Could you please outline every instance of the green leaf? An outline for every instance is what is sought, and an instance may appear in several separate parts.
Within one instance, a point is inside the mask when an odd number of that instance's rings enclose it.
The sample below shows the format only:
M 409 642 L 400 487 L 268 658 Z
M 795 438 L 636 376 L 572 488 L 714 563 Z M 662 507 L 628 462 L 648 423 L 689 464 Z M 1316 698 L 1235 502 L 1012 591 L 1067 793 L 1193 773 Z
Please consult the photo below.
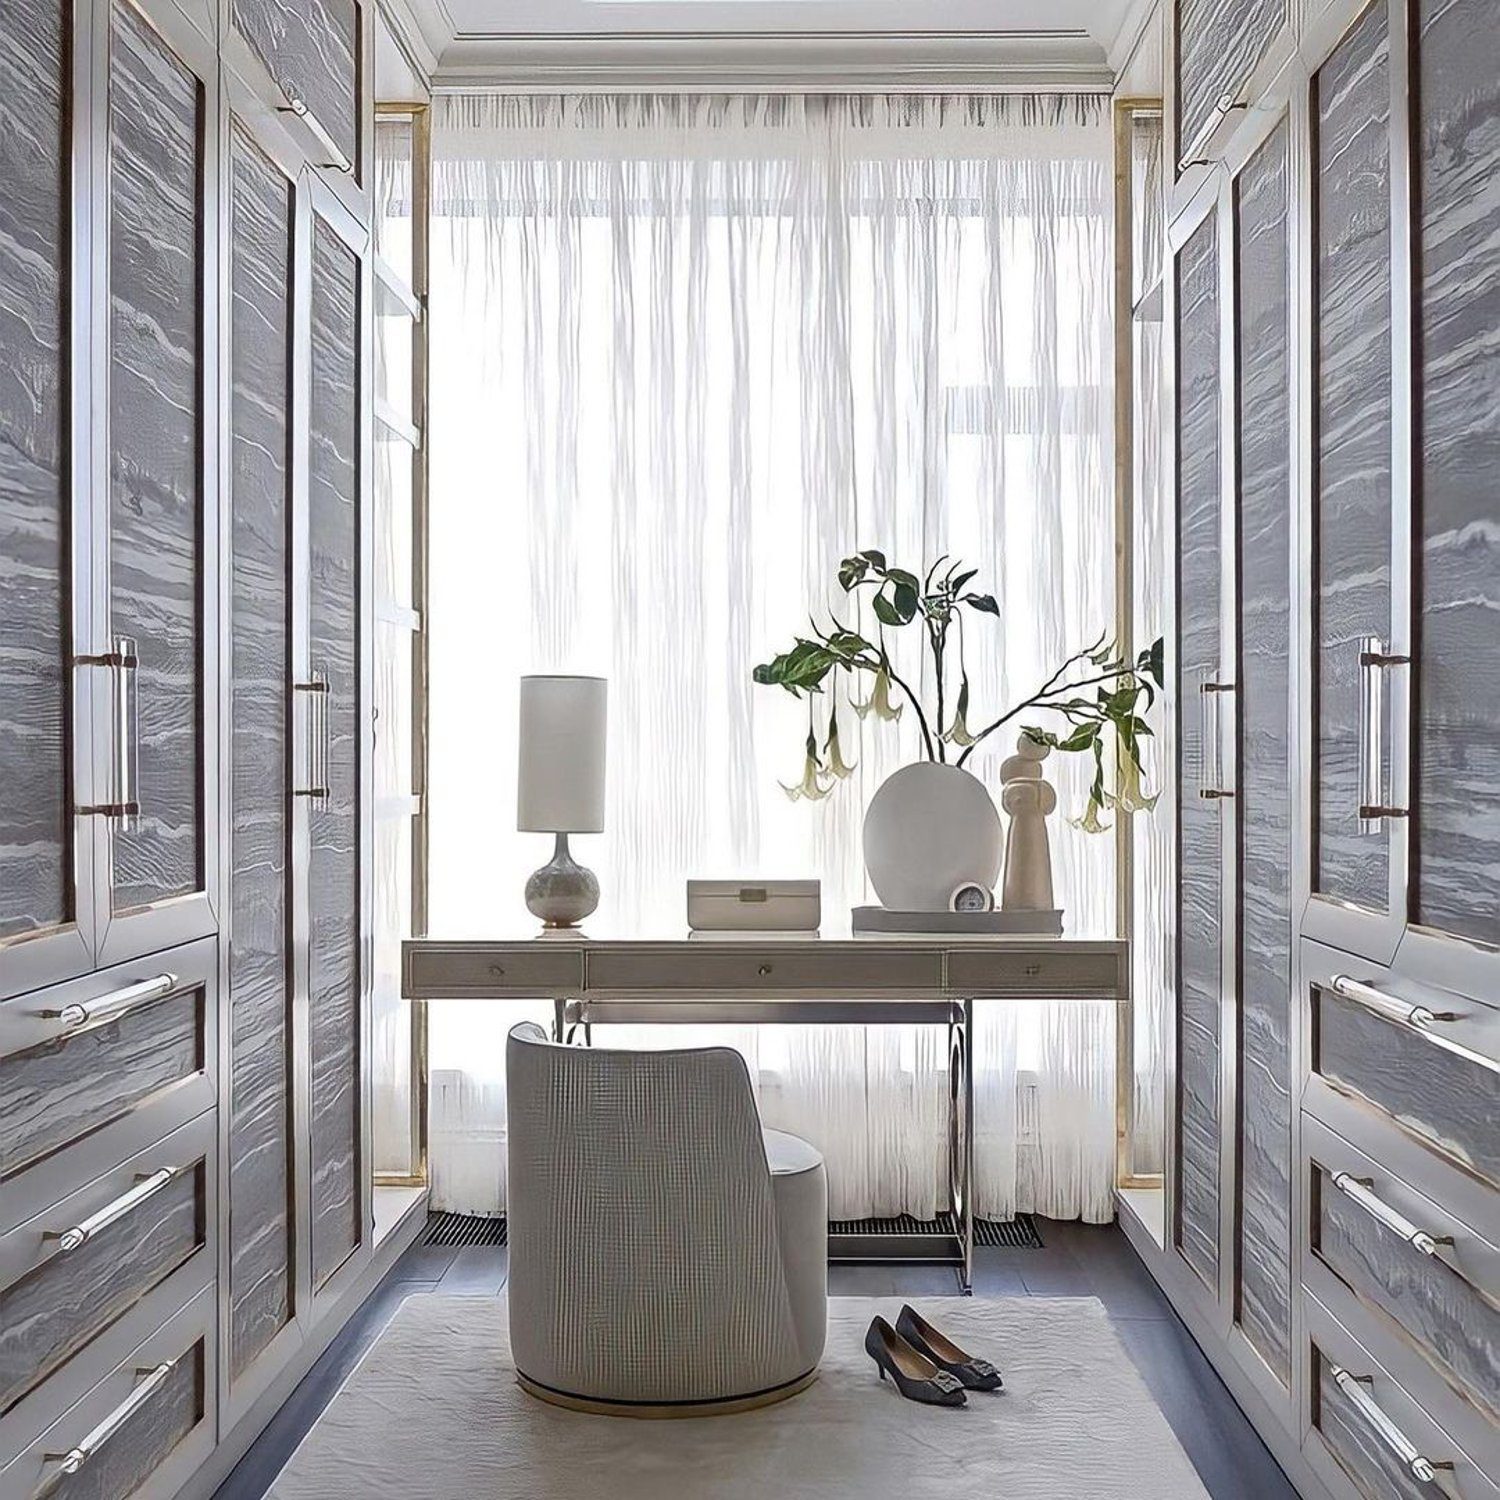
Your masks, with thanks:
M 886 625 L 895 626 L 905 623 L 899 615 L 893 603 L 882 593 L 876 595 L 873 601 L 873 609 L 878 619 Z
M 857 555 L 882 572 L 886 570 L 887 565 L 884 553 L 875 549 L 867 549 Z
M 916 576 L 902 569 L 889 568 L 886 575 L 891 584 L 911 589 L 915 593 L 920 592 L 921 585 Z
M 866 651 L 874 651 L 873 645 L 856 632 L 840 628 L 832 635 L 826 639 L 826 645 L 832 650 L 846 656 L 854 656 Z
M 955 577 L 951 576 L 945 583 L 945 590 L 951 594 L 957 595 L 977 574 L 978 569 L 971 569 Z
M 894 608 L 900 624 L 909 623 L 916 614 L 920 604 L 919 592 L 914 578 L 909 582 L 897 582 L 893 597 Z
M 840 564 L 838 572 L 838 580 L 845 593 L 852 591 L 864 578 L 868 570 L 868 562 L 860 557 L 845 558 Z
M 993 615 L 998 617 L 1000 612 L 996 601 L 992 595 L 968 594 L 963 601 L 976 611 Z

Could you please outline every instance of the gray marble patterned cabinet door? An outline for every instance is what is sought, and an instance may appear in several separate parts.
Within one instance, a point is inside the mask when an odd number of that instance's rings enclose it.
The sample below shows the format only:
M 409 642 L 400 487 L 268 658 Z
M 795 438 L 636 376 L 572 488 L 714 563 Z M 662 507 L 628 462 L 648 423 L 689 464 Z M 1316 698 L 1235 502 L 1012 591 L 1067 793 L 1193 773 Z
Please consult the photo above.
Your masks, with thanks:
M 327 798 L 310 800 L 308 890 L 312 1121 L 312 1267 L 314 1288 L 321 1286 L 361 1242 L 360 933 L 360 700 L 358 637 L 360 530 L 359 517 L 360 265 L 336 233 L 314 216 L 311 259 L 311 397 L 309 439 L 309 659 L 312 671 L 327 682 Z
M 239 1377 L 294 1316 L 292 1005 L 289 903 L 290 825 L 290 608 L 291 526 L 290 461 L 292 188 L 280 169 L 236 126 L 231 141 L 230 482 L 231 486 L 230 873 L 227 926 L 231 1044 L 229 1190 L 231 1225 L 228 1340 L 231 1378 Z
M 1316 135 L 1315 204 L 1316 564 L 1314 588 L 1316 639 L 1314 894 L 1376 914 L 1389 907 L 1390 850 L 1384 830 L 1362 831 L 1358 815 L 1361 693 L 1359 656 L 1363 637 L 1389 639 L 1391 628 L 1392 428 L 1389 28 L 1384 4 L 1368 9 L 1319 70 L 1312 86 Z
M 1212 215 L 1188 239 L 1177 259 L 1177 434 L 1178 620 L 1179 872 L 1177 926 L 1179 946 L 1175 1241 L 1185 1260 L 1211 1288 L 1217 1285 L 1219 1245 L 1221 914 L 1221 803 L 1199 797 L 1213 749 L 1204 742 L 1200 684 L 1218 680 L 1220 661 L 1221 545 L 1219 261 L 1217 223 Z
M 133 638 L 137 646 L 135 751 L 140 815 L 134 827 L 112 834 L 112 912 L 119 915 L 203 891 L 205 861 L 202 780 L 202 449 L 203 445 L 201 311 L 204 269 L 200 227 L 204 103 L 199 80 L 130 4 L 117 0 L 111 11 L 109 102 L 109 599 L 112 634 Z
M 1239 1174 L 1238 1321 L 1250 1341 L 1284 1385 L 1290 1381 L 1291 1100 L 1288 1047 L 1292 982 L 1292 780 L 1288 752 L 1290 740 L 1291 490 L 1288 199 L 1288 128 L 1284 118 L 1246 164 L 1235 185 L 1239 443 L 1238 597 L 1240 739 L 1239 784 L 1240 883 L 1238 936 L 1240 945 L 1238 1098 Z
M 1221 101 L 1239 102 L 1242 89 L 1286 18 L 1287 0 L 1178 0 L 1176 25 L 1178 150 L 1180 160 L 1190 154 Z
M 54 0 L 0 6 L 0 994 L 66 977 L 87 968 L 91 958 L 76 926 L 80 905 L 72 856 L 72 809 L 70 796 L 72 543 L 70 532 L 69 413 L 70 5 Z M 9 956 L 55 934 L 51 966 L 12 976 Z
M 1417 347 L 1415 357 L 1418 536 L 1414 805 L 1415 869 L 1414 916 L 1419 925 L 1487 945 L 1500 946 L 1500 546 L 1500 20 L 1493 0 L 1419 0 L 1415 5 L 1419 112 L 1414 128 Z
M 361 7 L 357 0 L 232 0 L 232 23 L 259 56 L 288 99 L 301 99 L 347 162 L 358 163 L 359 145 Z

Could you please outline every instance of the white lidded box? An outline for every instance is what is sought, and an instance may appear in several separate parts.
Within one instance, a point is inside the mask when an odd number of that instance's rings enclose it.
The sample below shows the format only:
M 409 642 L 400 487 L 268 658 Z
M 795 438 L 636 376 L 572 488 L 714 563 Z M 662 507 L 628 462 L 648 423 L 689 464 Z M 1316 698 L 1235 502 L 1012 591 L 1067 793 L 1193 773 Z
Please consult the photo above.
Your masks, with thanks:
M 819 880 L 691 880 L 687 880 L 687 917 L 690 930 L 702 932 L 778 931 L 817 932 L 821 921 L 821 888 Z

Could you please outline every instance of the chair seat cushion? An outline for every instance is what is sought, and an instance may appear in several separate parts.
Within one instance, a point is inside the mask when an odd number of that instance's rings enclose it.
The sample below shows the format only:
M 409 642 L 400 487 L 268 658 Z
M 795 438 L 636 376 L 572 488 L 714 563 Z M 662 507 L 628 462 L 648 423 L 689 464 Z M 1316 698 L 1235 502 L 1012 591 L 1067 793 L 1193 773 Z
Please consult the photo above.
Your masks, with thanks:
M 815 1170 L 823 1165 L 821 1153 L 808 1142 L 792 1134 L 764 1127 L 762 1132 L 769 1169 L 773 1176 L 792 1175 Z

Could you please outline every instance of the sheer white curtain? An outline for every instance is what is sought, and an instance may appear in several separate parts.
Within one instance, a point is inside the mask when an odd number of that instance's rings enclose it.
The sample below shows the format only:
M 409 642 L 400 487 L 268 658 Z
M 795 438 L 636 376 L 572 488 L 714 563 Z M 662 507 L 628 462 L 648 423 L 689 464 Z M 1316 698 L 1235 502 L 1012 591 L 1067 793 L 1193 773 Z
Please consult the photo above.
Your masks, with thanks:
M 1110 145 L 1107 104 L 1098 98 L 601 96 L 528 98 L 454 95 L 435 106 L 431 291 L 431 909 L 434 934 L 526 929 L 522 882 L 548 855 L 545 840 L 513 831 L 516 679 L 529 670 L 597 671 L 611 679 L 608 831 L 574 848 L 599 874 L 605 897 L 594 930 L 681 932 L 686 876 L 819 875 L 831 916 L 866 897 L 858 836 L 865 803 L 886 774 L 916 754 L 914 723 L 861 726 L 841 703 L 841 734 L 859 772 L 824 804 L 790 803 L 776 783 L 797 779 L 808 711 L 782 692 L 752 687 L 751 672 L 833 599 L 838 558 L 875 545 L 914 570 L 945 552 L 968 558 L 1000 601 L 1001 619 L 967 627 L 976 714 L 1025 694 L 1061 655 L 1090 641 L 1114 620 L 1110 411 Z M 946 1056 L 935 1028 L 764 1029 L 729 1037 L 749 1057 L 766 1117 L 817 1141 L 828 1159 L 834 1216 L 935 1212 L 945 1201 Z M 1078 1002 L 983 1006 L 977 1057 L 979 1211 L 1107 1218 L 1114 1174 L 1114 1023 L 1107 1006 Z M 489 1213 L 503 1206 L 503 1031 L 517 1013 L 453 1002 L 432 1008 L 433 1183 L 439 1205 Z M 1072 934 L 1108 934 L 1115 910 L 1112 843 L 1056 820 L 1056 882 Z M 1056 767 L 1064 809 L 1081 810 L 1086 767 Z M 997 744 L 972 766 L 991 778 L 1009 746 Z

